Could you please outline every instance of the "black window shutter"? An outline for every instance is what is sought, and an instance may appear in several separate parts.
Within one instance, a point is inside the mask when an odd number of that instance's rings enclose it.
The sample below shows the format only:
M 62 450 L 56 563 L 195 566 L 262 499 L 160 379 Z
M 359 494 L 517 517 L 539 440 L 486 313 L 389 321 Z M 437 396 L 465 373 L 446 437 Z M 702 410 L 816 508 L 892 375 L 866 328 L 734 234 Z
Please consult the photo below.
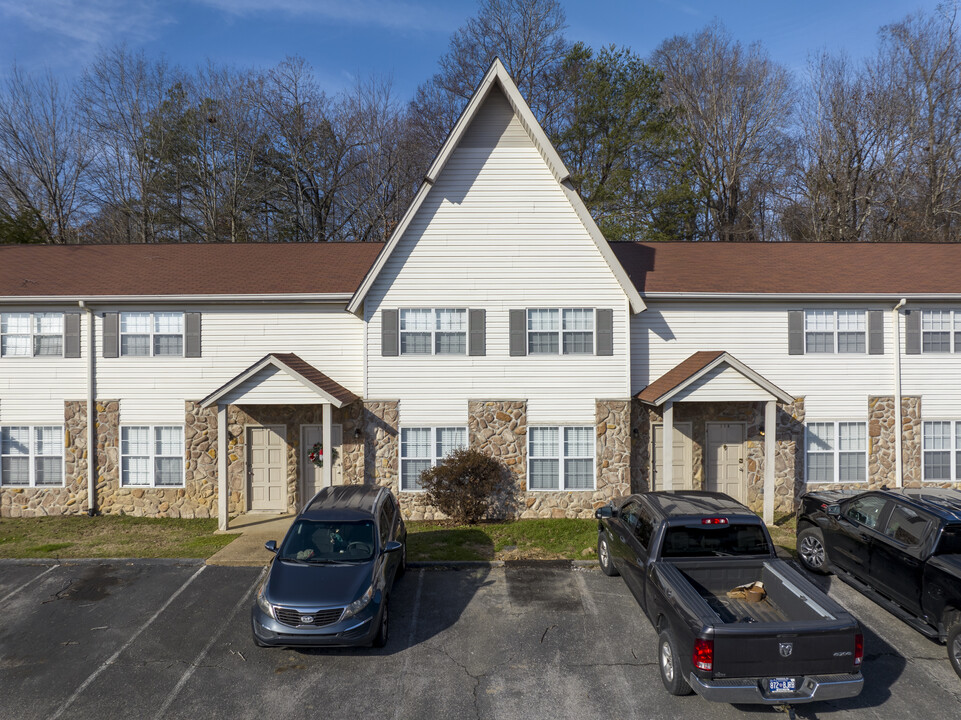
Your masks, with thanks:
M 905 354 L 921 354 L 921 310 L 909 310 L 905 312 Z
M 596 309 L 596 355 L 601 356 L 613 356 L 613 309 Z
M 64 315 L 64 338 L 63 345 L 65 358 L 79 358 L 81 354 L 80 334 L 81 316 L 80 312 L 66 312 Z
M 788 351 L 790 355 L 804 355 L 804 312 L 801 310 L 792 310 L 788 312 Z
M 119 356 L 119 313 L 104 313 L 103 318 L 103 336 L 102 340 L 103 346 L 103 357 L 108 358 L 115 358 Z
M 884 319 L 882 310 L 870 310 L 868 313 L 868 353 L 872 355 L 884 355 Z
M 468 311 L 469 327 L 469 349 L 468 351 L 470 356 L 486 356 L 486 310 L 481 309 L 477 310 L 473 309 Z
M 399 353 L 399 329 L 398 325 L 399 317 L 399 311 L 395 309 L 382 311 L 382 356 L 397 356 Z
M 193 312 L 184 314 L 185 322 L 185 357 L 196 358 L 201 357 L 201 313 Z
M 525 356 L 527 352 L 526 321 L 526 310 L 509 310 L 509 352 L 510 356 Z

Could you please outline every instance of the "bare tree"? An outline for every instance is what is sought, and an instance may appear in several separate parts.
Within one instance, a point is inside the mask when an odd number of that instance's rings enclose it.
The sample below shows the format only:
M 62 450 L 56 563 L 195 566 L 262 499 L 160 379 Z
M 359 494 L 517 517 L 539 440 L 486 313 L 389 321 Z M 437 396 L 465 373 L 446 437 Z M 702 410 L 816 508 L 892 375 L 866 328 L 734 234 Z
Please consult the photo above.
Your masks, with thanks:
M 28 76 L 15 65 L 0 94 L 0 211 L 9 218 L 29 218 L 47 242 L 56 243 L 76 242 L 76 225 L 84 208 L 80 192 L 90 155 L 88 139 L 74 112 L 74 106 L 55 78 L 49 73 L 37 78 Z
M 670 106 L 677 110 L 695 158 L 694 168 L 702 195 L 706 198 L 705 223 L 708 234 L 720 240 L 771 239 L 774 227 L 765 216 L 776 208 L 788 162 L 786 137 L 792 115 L 794 101 L 791 78 L 786 70 L 773 62 L 757 43 L 746 47 L 735 41 L 720 24 L 714 23 L 693 36 L 677 36 L 663 42 L 654 53 L 652 63 L 663 73 L 665 97 Z

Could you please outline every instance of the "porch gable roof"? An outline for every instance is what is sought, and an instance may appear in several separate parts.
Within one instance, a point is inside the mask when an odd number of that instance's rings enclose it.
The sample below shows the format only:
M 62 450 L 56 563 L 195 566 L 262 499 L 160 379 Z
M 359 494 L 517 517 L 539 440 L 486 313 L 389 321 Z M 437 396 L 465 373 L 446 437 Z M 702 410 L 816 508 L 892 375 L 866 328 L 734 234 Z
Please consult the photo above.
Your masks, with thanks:
M 318 402 L 328 403 L 338 408 L 351 403 L 358 399 L 356 395 L 293 353 L 270 353 L 230 380 L 201 401 L 201 407 L 211 407 L 230 395 L 247 381 L 266 369 L 271 368 L 293 379 L 318 396 Z
M 648 405 L 657 406 L 673 399 L 699 380 L 708 376 L 715 370 L 725 365 L 738 373 L 762 390 L 784 404 L 795 401 L 793 397 L 755 371 L 742 363 L 725 351 L 698 351 L 680 363 L 635 395 L 636 398 Z

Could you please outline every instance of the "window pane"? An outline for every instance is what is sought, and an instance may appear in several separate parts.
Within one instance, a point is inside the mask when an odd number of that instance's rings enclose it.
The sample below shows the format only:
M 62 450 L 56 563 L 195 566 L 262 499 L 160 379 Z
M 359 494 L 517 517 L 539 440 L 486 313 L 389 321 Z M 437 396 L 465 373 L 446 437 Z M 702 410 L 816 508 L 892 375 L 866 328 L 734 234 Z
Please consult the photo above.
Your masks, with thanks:
M 35 440 L 35 454 L 46 456 L 58 456 L 62 455 L 63 447 L 63 427 L 52 426 L 50 427 L 38 427 L 34 428 Z
M 401 458 L 431 458 L 431 436 L 432 432 L 430 428 L 402 428 L 401 433 Z
M 440 309 L 436 311 L 436 330 L 448 332 L 467 332 L 467 314 L 466 310 Z
M 62 459 L 58 457 L 39 457 L 35 459 L 35 484 L 38 486 L 58 486 L 63 484 L 63 466 Z
M 530 428 L 530 456 L 533 458 L 556 458 L 558 455 L 559 428 L 555 427 L 544 427 L 540 428 Z
M 591 309 L 567 309 L 563 311 L 563 329 L 567 331 L 593 331 L 594 327 L 594 311 Z
M 806 353 L 834 353 L 834 333 L 828 333 L 808 332 L 806 335 Z
M 4 356 L 30 356 L 30 335 L 21 336 L 9 335 L 3 335 L 0 339 L 0 353 Z
M 864 332 L 866 328 L 865 323 L 865 311 L 839 310 L 837 313 L 837 327 L 838 331 L 857 331 Z
M 160 312 L 162 313 L 154 313 L 154 332 L 162 334 L 183 334 L 183 313 Z
M 121 333 L 132 333 L 149 334 L 151 328 L 150 323 L 151 313 L 132 312 L 121 313 L 120 320 L 120 329 Z
M 864 353 L 866 350 L 866 334 L 863 332 L 856 333 L 852 332 L 838 332 L 838 353 Z
M 150 459 L 147 457 L 122 457 L 122 485 L 150 485 Z
M 178 486 L 183 484 L 182 472 L 183 462 L 180 458 L 160 457 L 155 458 L 155 485 L 162 486 Z
M 431 336 L 429 332 L 425 333 L 415 333 L 401 332 L 401 354 L 431 354 L 430 342 Z
M 34 336 L 34 356 L 62 356 L 62 351 L 63 335 L 51 335 L 49 336 Z
M 529 342 L 529 346 L 528 350 L 529 354 L 558 354 L 559 350 L 559 342 L 557 333 L 542 333 L 532 332 L 528 334 Z
M 0 429 L 0 454 L 5 455 L 29 455 L 29 427 L 5 427 Z
M 833 458 L 833 454 L 825 453 L 808 453 L 808 482 L 834 482 Z
M 530 476 L 529 489 L 559 489 L 559 478 L 558 474 L 559 466 L 558 460 L 532 459 L 530 462 Z
M 839 450 L 843 452 L 864 452 L 866 449 L 866 425 L 863 423 L 839 423 L 838 431 L 839 441 Z
M 834 330 L 834 312 L 829 310 L 807 310 L 805 313 L 805 330 L 809 332 L 828 332 L 833 334 Z
M 440 459 L 445 457 L 455 450 L 465 448 L 467 445 L 465 428 L 452 427 L 450 428 L 437 428 L 436 432 L 437 436 L 436 443 L 436 457 Z
M 435 336 L 436 354 L 466 354 L 466 333 L 458 333 L 438 332 Z
M 834 427 L 833 423 L 809 423 L 807 429 L 807 447 L 808 451 L 824 451 L 833 450 L 834 446 Z
M 924 451 L 923 456 L 923 479 L 929 481 L 949 481 L 951 477 L 950 459 L 951 455 L 948 451 Z
M 593 354 L 593 332 L 566 332 L 563 334 L 564 354 Z
M 554 310 L 543 309 L 539 310 L 528 310 L 528 330 L 534 332 L 555 332 L 559 330 L 559 310 Z
M 926 450 L 951 450 L 951 426 L 950 422 L 923 422 L 923 448 Z
M 63 313 L 35 313 L 35 333 L 44 335 L 63 334 Z
M 146 335 L 121 335 L 121 355 L 126 356 L 150 356 L 150 338 Z
M 569 458 L 574 457 L 593 457 L 593 429 L 589 427 L 569 427 L 564 429 L 564 455 Z
M 401 310 L 400 317 L 400 331 L 425 331 L 429 333 L 432 328 L 433 311 L 429 309 L 422 309 L 418 310 L 412 309 Z
M 184 449 L 183 428 L 176 426 L 169 427 L 155 427 L 155 455 L 183 457 Z
M 589 489 L 593 487 L 593 460 L 587 459 L 569 459 L 565 461 L 565 484 L 567 489 Z
M 154 355 L 159 356 L 183 356 L 183 335 L 154 335 Z
M 30 319 L 30 313 L 4 313 L 0 315 L 0 333 L 7 334 L 30 334 L 31 330 Z
M 923 352 L 950 352 L 950 332 L 922 332 L 922 348 Z
M 149 455 L 149 428 L 145 427 L 123 427 L 121 430 L 121 455 Z
M 922 331 L 947 331 L 951 329 L 951 316 L 949 311 L 935 310 L 930 311 L 926 310 L 922 312 Z
M 841 452 L 839 458 L 839 480 L 842 482 L 862 482 L 866 480 L 866 457 L 863 452 L 855 453 Z
M 402 460 L 401 487 L 404 490 L 421 490 L 420 476 L 422 472 L 430 468 L 431 464 L 431 460 Z
M 4 485 L 29 485 L 29 457 L 3 457 L 0 461 L 0 481 Z

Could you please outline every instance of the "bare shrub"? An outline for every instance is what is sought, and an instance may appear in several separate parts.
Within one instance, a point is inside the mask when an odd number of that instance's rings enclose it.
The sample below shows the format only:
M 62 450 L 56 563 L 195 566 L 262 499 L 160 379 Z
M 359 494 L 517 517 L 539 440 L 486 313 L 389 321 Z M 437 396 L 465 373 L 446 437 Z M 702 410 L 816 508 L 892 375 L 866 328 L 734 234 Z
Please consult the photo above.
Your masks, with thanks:
M 473 449 L 461 449 L 453 452 L 441 463 L 421 473 L 421 483 L 426 491 L 428 502 L 459 524 L 475 524 L 483 518 L 511 516 L 516 505 L 516 488 L 513 477 L 504 465 L 490 456 Z

